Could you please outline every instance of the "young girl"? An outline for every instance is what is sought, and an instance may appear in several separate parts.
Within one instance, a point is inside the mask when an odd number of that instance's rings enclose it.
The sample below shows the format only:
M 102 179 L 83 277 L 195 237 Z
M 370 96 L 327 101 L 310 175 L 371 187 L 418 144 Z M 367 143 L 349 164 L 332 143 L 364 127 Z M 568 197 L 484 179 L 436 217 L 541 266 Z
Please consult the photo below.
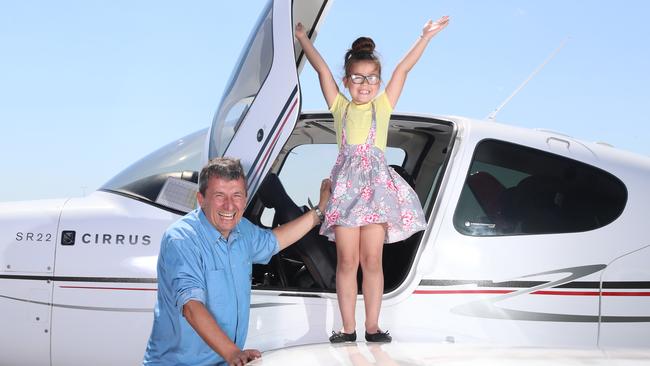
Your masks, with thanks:
M 434 22 L 430 21 L 426 23 L 417 41 L 396 67 L 383 92 L 379 93 L 381 77 L 381 65 L 374 51 L 375 45 L 372 39 L 365 37 L 358 38 L 345 55 L 343 84 L 349 91 L 351 102 L 341 93 L 329 67 L 312 44 L 301 23 L 296 24 L 295 34 L 308 60 L 318 74 L 322 91 L 328 106 L 334 117 L 339 153 L 331 174 L 333 192 L 329 200 L 320 232 L 336 242 L 337 257 L 336 285 L 338 301 L 343 323 L 343 330 L 331 333 L 330 342 L 335 343 L 356 341 L 355 311 L 357 291 L 357 271 L 360 262 L 363 273 L 362 289 L 365 307 L 365 339 L 370 342 L 391 342 L 391 335 L 379 328 L 378 321 L 384 285 L 383 280 L 382 258 L 383 244 L 404 240 L 416 232 L 424 229 L 426 225 L 420 203 L 414 191 L 386 162 L 383 151 L 386 146 L 388 126 L 390 115 L 399 98 L 408 73 L 421 56 L 431 38 L 447 26 L 449 18 L 445 16 Z

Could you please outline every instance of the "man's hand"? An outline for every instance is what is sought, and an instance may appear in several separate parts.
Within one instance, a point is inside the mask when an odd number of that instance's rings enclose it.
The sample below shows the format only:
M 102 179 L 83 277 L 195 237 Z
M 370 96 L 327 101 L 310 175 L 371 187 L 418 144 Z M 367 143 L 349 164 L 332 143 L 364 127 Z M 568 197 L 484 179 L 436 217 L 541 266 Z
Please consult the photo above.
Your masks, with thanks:
M 226 360 L 230 366 L 243 366 L 247 363 L 261 357 L 260 351 L 253 349 L 247 349 L 243 350 L 238 350 L 229 357 Z
M 313 210 L 310 210 L 301 216 L 275 228 L 272 230 L 277 239 L 280 250 L 281 250 L 292 244 L 301 238 L 313 228 L 321 222 Z M 322 213 L 326 206 L 330 196 L 331 183 L 329 179 L 324 179 L 321 184 L 320 191 L 320 201 L 318 206 Z
M 249 359 L 238 355 L 242 352 L 247 358 L 250 353 L 250 355 L 260 357 L 260 352 L 255 350 L 245 351 L 240 351 L 236 344 L 232 342 L 219 326 L 214 318 L 202 302 L 195 300 L 189 300 L 183 307 L 183 315 L 188 322 L 192 327 L 206 343 L 209 346 L 218 354 L 226 360 L 230 365 L 244 365 Z M 232 364 L 231 359 L 235 362 L 240 362 Z M 235 360 L 244 360 L 243 362 Z

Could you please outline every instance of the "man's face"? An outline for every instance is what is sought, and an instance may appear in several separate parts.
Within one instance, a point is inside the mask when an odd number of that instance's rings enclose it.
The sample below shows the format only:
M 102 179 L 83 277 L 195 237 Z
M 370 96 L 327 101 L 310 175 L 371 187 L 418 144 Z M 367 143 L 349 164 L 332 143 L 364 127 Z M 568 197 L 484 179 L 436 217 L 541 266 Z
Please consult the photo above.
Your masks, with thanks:
M 199 192 L 197 195 L 198 202 L 209 222 L 220 232 L 223 237 L 227 238 L 230 232 L 240 220 L 245 209 L 247 192 L 243 178 L 231 180 L 215 177 L 209 179 L 207 188 L 204 196 Z

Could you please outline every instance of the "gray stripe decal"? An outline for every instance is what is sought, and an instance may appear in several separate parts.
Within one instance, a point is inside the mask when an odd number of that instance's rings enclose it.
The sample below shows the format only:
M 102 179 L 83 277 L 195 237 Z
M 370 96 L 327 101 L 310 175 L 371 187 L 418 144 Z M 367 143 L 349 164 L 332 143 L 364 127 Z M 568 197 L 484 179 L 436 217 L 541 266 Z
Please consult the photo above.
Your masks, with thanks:
M 602 270 L 607 266 L 603 264 L 597 264 L 595 265 L 581 266 L 554 270 L 523 276 L 521 278 L 535 277 L 536 276 L 561 273 L 569 273 L 569 275 L 563 278 L 536 286 L 493 297 L 487 300 L 480 300 L 471 302 L 454 307 L 450 311 L 456 314 L 475 317 L 496 319 L 539 321 L 570 322 L 593 322 L 598 323 L 599 319 L 598 315 L 579 315 L 533 312 L 507 309 L 496 306 L 496 303 L 510 298 L 527 294 L 543 289 L 558 286 L 574 280 Z M 634 319 L 650 319 L 650 317 L 624 317 L 615 316 L 611 317 L 603 317 L 602 320 L 608 322 L 617 322 L 648 321 L 646 320 L 631 320 Z
M 257 303 L 255 304 L 251 304 L 250 307 L 251 309 L 256 308 L 273 307 L 280 306 L 297 305 L 294 303 Z
M 77 309 L 83 310 L 102 311 L 125 312 L 153 312 L 153 308 L 121 308 L 101 307 L 81 306 L 75 305 L 55 304 L 50 302 L 46 302 L 24 299 L 18 298 L 2 295 L 0 295 L 0 298 L 29 303 L 40 305 L 51 306 L 60 308 Z
M 87 310 L 98 311 L 106 311 L 121 312 L 140 313 L 144 312 L 151 313 L 155 310 L 152 308 L 121 308 L 99 307 L 78 306 L 74 305 L 52 304 L 53 307 L 73 309 Z
M 51 306 L 52 304 L 49 302 L 45 302 L 30 300 L 17 298 L 3 295 L 0 295 L 0 298 L 3 298 L 11 300 L 24 302 L 36 304 L 41 305 Z

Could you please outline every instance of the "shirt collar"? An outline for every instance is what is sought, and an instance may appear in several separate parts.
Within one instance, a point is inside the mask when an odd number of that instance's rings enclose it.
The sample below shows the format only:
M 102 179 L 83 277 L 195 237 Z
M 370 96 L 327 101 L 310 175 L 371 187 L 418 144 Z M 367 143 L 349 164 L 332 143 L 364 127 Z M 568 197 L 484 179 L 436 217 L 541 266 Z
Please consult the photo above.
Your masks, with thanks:
M 231 243 L 239 236 L 240 232 L 240 228 L 241 220 L 236 225 L 230 233 L 228 239 L 226 240 L 223 236 L 212 224 L 207 218 L 201 207 L 197 209 L 198 211 L 198 216 L 202 227 L 204 228 L 210 242 L 226 241 L 226 242 Z

